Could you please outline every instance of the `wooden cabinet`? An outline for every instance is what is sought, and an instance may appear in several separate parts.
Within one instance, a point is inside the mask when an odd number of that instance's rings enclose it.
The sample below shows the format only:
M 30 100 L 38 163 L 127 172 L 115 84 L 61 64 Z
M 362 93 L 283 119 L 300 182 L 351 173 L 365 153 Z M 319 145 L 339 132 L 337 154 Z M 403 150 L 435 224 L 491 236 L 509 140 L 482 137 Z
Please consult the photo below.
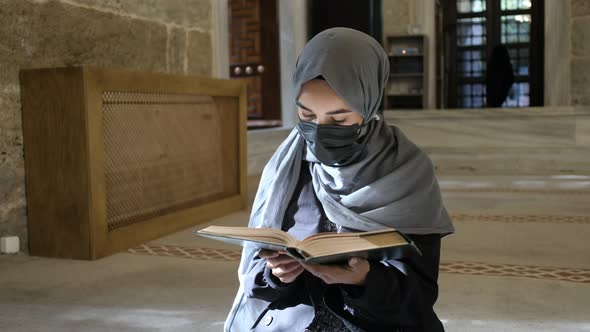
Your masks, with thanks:
M 424 108 L 426 104 L 427 72 L 426 37 L 421 35 L 400 35 L 386 37 L 386 50 L 388 54 L 390 63 L 390 77 L 385 93 L 386 96 L 385 103 L 385 109 L 420 109 Z
M 86 259 L 96 259 L 246 207 L 246 88 L 243 82 L 91 67 L 62 68 L 25 70 L 20 72 L 25 155 L 26 189 L 30 254 L 40 256 Z

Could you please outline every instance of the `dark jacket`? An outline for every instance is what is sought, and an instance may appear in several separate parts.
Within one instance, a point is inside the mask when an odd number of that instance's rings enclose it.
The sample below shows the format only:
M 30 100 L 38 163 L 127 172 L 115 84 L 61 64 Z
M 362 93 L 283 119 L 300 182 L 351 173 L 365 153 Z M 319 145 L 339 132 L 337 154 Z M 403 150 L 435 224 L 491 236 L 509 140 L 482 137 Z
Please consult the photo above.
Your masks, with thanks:
M 284 284 L 274 276 L 266 265 L 266 260 L 256 257 L 249 266 L 249 272 L 244 281 L 244 289 L 247 296 L 268 302 L 267 310 L 261 313 L 252 331 L 409 331 L 432 332 L 445 331 L 433 309 L 438 293 L 437 283 L 440 248 L 440 235 L 408 235 L 422 252 L 422 256 L 416 256 L 401 260 L 382 262 L 370 262 L 370 267 L 365 286 L 341 285 L 327 285 L 320 279 L 305 271 L 292 283 Z M 303 165 L 299 182 L 287 211 L 282 228 L 299 239 L 326 230 L 329 224 L 314 193 L 307 165 Z M 338 231 L 351 231 L 343 228 Z

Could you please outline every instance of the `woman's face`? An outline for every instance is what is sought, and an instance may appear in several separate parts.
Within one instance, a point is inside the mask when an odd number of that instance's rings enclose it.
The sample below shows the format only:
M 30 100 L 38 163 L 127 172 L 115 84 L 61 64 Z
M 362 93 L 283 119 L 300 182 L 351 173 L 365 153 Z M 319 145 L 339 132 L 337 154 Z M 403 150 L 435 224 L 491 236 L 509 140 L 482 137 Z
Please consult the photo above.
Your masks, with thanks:
M 305 83 L 302 87 L 297 103 L 298 108 L 297 112 L 300 119 L 304 121 L 313 122 L 319 125 L 338 125 L 349 126 L 357 124 L 361 125 L 363 121 L 362 116 L 356 112 L 352 111 L 345 101 L 338 96 L 325 80 L 315 79 Z

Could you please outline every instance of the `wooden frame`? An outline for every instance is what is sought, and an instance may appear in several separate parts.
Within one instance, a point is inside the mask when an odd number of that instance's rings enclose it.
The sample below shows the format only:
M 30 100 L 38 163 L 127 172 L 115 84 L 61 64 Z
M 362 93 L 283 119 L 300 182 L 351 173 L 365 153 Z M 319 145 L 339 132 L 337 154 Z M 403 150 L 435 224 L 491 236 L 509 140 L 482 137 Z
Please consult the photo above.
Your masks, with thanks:
M 259 0 L 246 2 L 235 0 L 228 1 L 229 33 L 229 76 L 233 79 L 242 79 L 247 82 L 249 91 L 248 128 L 256 129 L 281 126 L 281 90 L 278 11 L 278 3 L 274 0 Z
M 20 72 L 24 139 L 29 238 L 30 254 L 41 256 L 84 259 L 96 259 L 247 207 L 246 126 L 246 87 L 243 82 L 235 80 L 225 80 L 92 67 L 61 68 L 24 70 Z M 217 102 L 223 103 L 223 97 L 236 97 L 238 102 L 235 116 L 227 120 L 239 128 L 237 132 L 227 135 L 228 142 L 221 143 L 224 170 L 237 175 L 232 176 L 238 191 L 226 197 L 162 215 L 112 231 L 107 230 L 105 174 L 105 156 L 102 103 L 103 91 L 117 91 L 168 94 L 186 94 L 210 96 Z M 232 139 L 237 146 L 238 160 L 233 161 L 223 144 L 231 144 Z
M 544 100 L 544 0 L 534 0 L 530 9 L 511 10 L 501 11 L 501 0 L 486 0 L 486 11 L 482 13 L 457 13 L 457 0 L 442 0 L 444 48 L 444 55 L 438 53 L 436 58 L 445 57 L 443 84 L 446 95 L 442 97 L 446 102 L 441 106 L 451 108 L 456 108 L 460 106 L 458 102 L 457 93 L 458 86 L 463 83 L 474 83 L 485 84 L 485 76 L 478 78 L 463 78 L 459 77 L 456 64 L 457 56 L 457 18 L 484 17 L 486 21 L 486 42 L 484 46 L 473 48 L 480 49 L 486 53 L 486 59 L 490 56 L 494 46 L 501 43 L 501 15 L 530 14 L 532 17 L 529 43 L 505 44 L 509 46 L 526 46 L 529 50 L 529 75 L 515 76 L 515 83 L 527 82 L 530 87 L 530 105 L 519 107 L 537 106 L 543 106 Z
M 428 70 L 428 54 L 429 54 L 427 37 L 424 35 L 391 35 L 386 37 L 386 43 L 385 47 L 390 61 L 390 74 L 385 93 L 385 108 L 389 110 L 410 109 L 418 110 L 426 108 L 428 97 L 428 83 L 429 79 Z M 419 81 L 420 93 L 389 93 L 390 87 L 404 83 L 408 84 L 408 81 Z M 395 64 L 399 61 L 406 61 L 415 59 L 414 64 L 421 64 L 421 71 L 409 73 L 396 73 L 395 71 L 403 67 Z M 408 47 L 406 45 L 419 46 L 420 50 L 420 54 L 410 54 L 406 55 L 394 54 L 394 49 L 398 47 Z M 413 102 L 406 103 L 411 105 L 398 106 L 390 101 L 402 98 L 420 100 L 419 105 Z

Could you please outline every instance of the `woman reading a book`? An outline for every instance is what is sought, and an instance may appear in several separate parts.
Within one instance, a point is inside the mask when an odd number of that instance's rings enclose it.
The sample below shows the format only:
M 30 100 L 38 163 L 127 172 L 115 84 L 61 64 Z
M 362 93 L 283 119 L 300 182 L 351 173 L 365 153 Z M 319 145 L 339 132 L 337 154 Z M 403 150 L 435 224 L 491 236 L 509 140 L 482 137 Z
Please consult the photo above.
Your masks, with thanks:
M 441 238 L 455 230 L 443 204 L 431 160 L 397 128 L 388 126 L 378 112 L 389 73 L 389 59 L 379 43 L 365 33 L 345 28 L 333 28 L 320 33 L 306 44 L 298 60 L 293 80 L 300 122 L 274 154 L 264 170 L 251 214 L 249 226 L 279 228 L 299 239 L 321 232 L 369 231 L 395 227 L 414 241 L 422 253 L 395 260 L 376 261 L 354 258 L 341 265 L 304 265 L 282 253 L 245 246 L 239 270 L 240 288 L 225 324 L 225 331 L 436 331 L 443 331 L 443 327 L 433 309 L 438 293 L 437 284 Z

